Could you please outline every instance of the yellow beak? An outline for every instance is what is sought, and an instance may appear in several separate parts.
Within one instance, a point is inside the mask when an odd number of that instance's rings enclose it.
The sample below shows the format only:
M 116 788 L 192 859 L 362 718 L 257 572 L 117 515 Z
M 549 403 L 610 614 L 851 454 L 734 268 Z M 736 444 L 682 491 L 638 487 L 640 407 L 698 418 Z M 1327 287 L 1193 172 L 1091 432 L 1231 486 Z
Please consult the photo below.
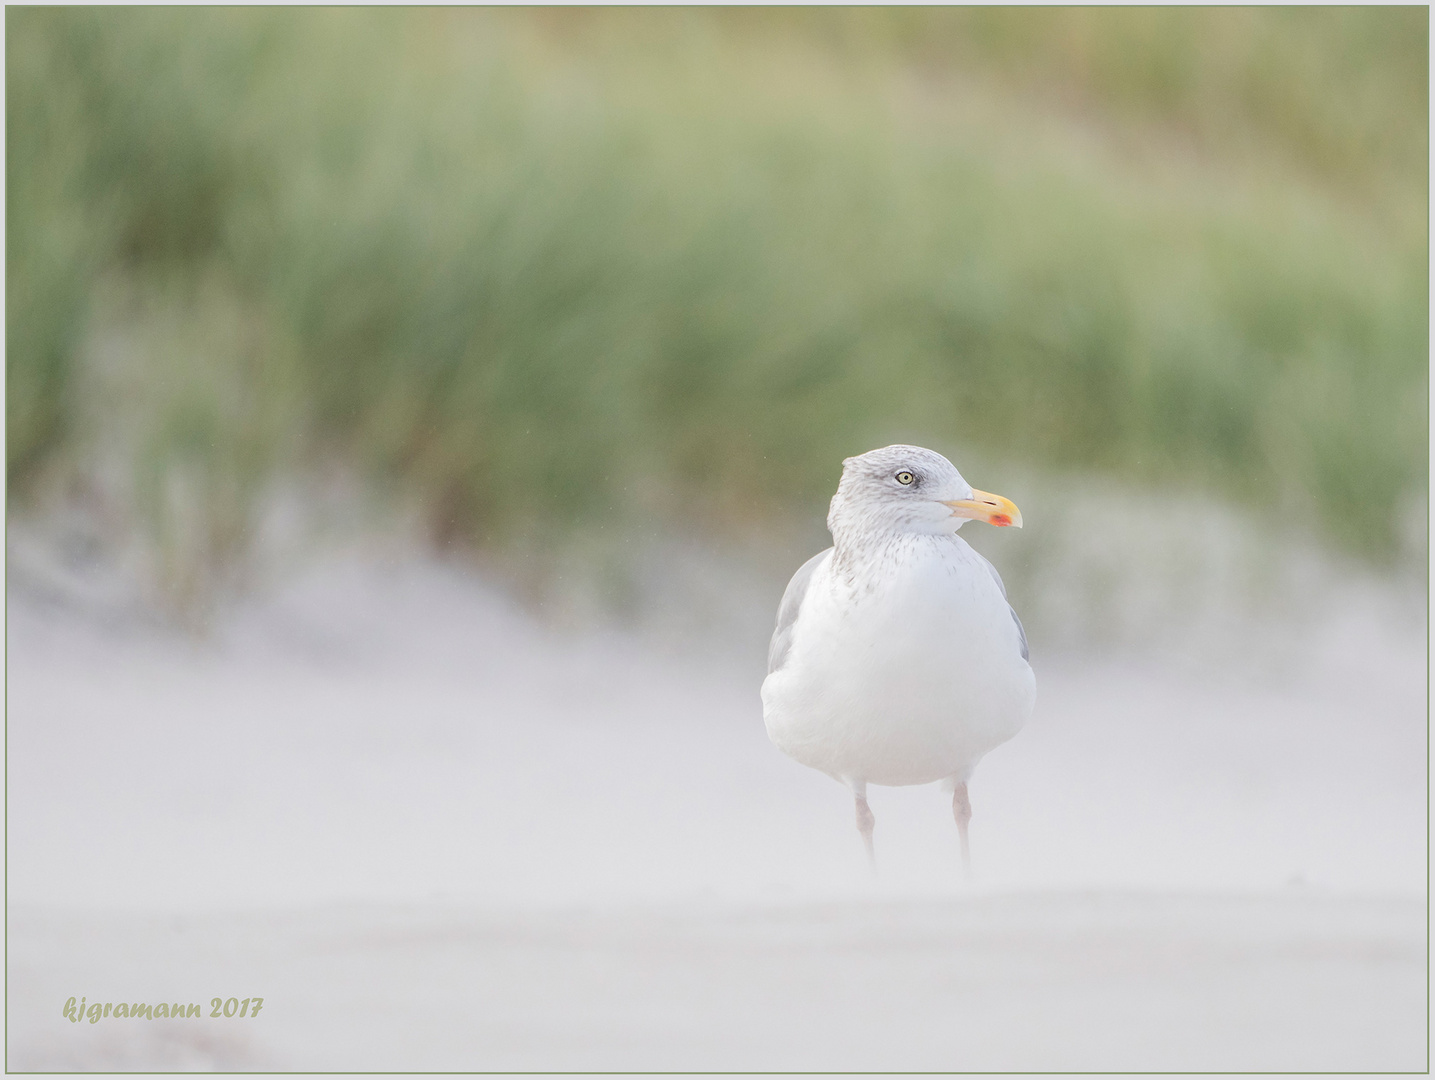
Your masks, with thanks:
M 1022 516 L 1017 506 L 1005 497 L 974 489 L 970 500 L 944 501 L 953 511 L 953 516 L 983 521 L 996 526 L 1009 526 L 1022 527 Z

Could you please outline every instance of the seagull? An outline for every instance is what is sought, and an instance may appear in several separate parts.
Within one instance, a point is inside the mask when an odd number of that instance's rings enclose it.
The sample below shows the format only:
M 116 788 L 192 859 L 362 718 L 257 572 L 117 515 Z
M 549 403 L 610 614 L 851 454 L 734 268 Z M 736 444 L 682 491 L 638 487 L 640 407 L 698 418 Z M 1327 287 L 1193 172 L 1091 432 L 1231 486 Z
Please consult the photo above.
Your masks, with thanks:
M 792 758 L 847 785 L 855 798 L 856 822 L 874 871 L 876 864 L 872 837 L 875 820 L 867 800 L 866 785 L 903 786 L 944 781 L 951 785 L 963 865 L 970 874 L 968 781 L 980 758 L 1021 730 L 1033 711 L 1036 687 L 1024 631 L 995 568 L 956 534 L 967 520 L 1021 528 L 1021 513 L 1009 499 L 972 488 L 946 457 L 926 448 L 894 444 L 847 460 L 826 521 L 835 544 L 807 561 L 790 580 L 780 604 L 761 691 L 766 729 L 773 743 Z

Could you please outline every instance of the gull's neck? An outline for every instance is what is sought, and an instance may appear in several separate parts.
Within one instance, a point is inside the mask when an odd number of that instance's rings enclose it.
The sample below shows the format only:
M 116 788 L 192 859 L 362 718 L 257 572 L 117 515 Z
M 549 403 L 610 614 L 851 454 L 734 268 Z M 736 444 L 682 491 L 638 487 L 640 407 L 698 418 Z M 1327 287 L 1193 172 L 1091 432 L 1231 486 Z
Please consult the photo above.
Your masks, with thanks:
M 917 555 L 952 546 L 958 538 L 954 534 L 916 532 L 893 529 L 839 529 L 833 530 L 834 548 L 831 566 L 835 576 L 851 588 L 870 587 Z

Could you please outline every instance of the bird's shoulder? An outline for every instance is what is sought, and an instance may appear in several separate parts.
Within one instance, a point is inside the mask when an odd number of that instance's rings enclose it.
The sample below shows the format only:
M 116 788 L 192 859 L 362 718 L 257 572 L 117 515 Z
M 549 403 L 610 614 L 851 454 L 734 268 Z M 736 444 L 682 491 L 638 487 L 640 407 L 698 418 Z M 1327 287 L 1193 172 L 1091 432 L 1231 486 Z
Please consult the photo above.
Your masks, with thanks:
M 806 561 L 795 573 L 787 585 L 778 609 L 776 624 L 768 655 L 768 674 L 781 668 L 791 650 L 793 630 L 814 575 L 831 556 L 834 549 L 830 547 Z
M 979 552 L 960 537 L 950 536 L 935 542 L 934 549 L 920 551 L 929 567 L 934 563 L 962 567 L 964 574 L 974 575 L 978 579 L 985 577 L 994 584 L 1003 604 L 1007 609 L 1016 631 L 1018 648 L 1022 659 L 1029 662 L 1030 654 L 1023 624 L 1008 599 L 1004 583 L 995 566 Z
M 1014 608 L 1008 602 L 1008 609 L 1010 613 L 1018 634 L 1020 652 L 1023 659 L 1029 661 L 1030 657 L 1028 644 L 1023 625 Z M 1000 574 L 992 563 L 979 553 L 969 547 L 975 557 L 991 576 L 1001 593 L 1003 600 L 1007 598 L 1006 590 Z

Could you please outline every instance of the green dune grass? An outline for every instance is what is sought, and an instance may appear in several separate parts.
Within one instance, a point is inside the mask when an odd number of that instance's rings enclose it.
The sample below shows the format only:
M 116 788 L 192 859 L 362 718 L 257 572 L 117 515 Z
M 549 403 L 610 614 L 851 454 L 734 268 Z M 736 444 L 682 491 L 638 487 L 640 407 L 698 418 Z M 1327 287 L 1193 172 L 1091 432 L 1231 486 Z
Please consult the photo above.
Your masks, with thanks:
M 1381 563 L 1399 556 L 1401 516 L 1427 486 L 1427 14 L 1424 9 L 254 10 L 20 8 L 7 10 L 7 452 L 11 506 L 100 487 L 159 553 L 171 591 L 193 594 L 244 551 L 263 492 L 279 478 L 336 463 L 422 507 L 437 539 L 498 549 L 560 526 L 678 514 L 712 529 L 739 527 L 827 499 L 842 456 L 902 438 L 1042 468 L 1106 471 L 1137 483 L 1205 490 L 1319 529 L 1333 544 Z

